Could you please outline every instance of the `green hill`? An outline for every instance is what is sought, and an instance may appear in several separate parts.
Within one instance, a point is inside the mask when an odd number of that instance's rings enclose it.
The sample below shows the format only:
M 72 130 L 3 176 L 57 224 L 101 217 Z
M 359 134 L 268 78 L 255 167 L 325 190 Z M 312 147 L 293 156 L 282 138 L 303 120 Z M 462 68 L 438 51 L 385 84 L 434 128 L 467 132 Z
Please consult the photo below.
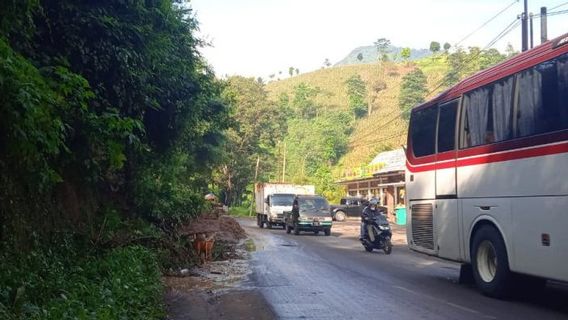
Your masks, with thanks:
M 347 153 L 340 160 L 335 172 L 343 168 L 354 168 L 368 163 L 376 153 L 382 150 L 400 147 L 405 144 L 407 125 L 406 121 L 399 117 L 400 109 L 398 103 L 398 97 L 403 76 L 417 67 L 421 68 L 427 76 L 428 86 L 432 89 L 437 87 L 449 68 L 444 55 L 426 57 L 413 63 L 375 63 L 339 66 L 323 69 L 267 84 L 267 89 L 271 98 L 277 100 L 282 94 L 293 95 L 294 88 L 302 83 L 319 88 L 321 93 L 313 100 L 326 110 L 348 110 L 348 97 L 345 81 L 354 75 L 359 75 L 366 84 L 369 93 L 367 98 L 371 103 L 372 111 L 371 115 L 358 120 L 351 135 Z M 385 88 L 376 94 L 372 90 L 377 87 Z M 430 97 L 437 93 L 433 92 Z

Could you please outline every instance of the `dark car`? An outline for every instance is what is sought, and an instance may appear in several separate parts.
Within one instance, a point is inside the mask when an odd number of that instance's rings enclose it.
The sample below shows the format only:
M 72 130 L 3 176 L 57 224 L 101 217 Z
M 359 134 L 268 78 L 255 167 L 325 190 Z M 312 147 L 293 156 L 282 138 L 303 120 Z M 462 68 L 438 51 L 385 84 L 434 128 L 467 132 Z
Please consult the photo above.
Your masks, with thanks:
M 327 237 L 331 234 L 332 220 L 329 214 L 330 210 L 329 205 L 326 199 L 317 195 L 297 195 L 294 200 L 292 211 L 285 212 L 284 216 L 286 227 L 286 232 L 291 233 L 293 229 L 295 235 L 299 235 L 301 231 L 310 231 L 317 235 L 321 231 L 323 231 Z
M 368 202 L 367 200 L 361 197 L 345 197 L 340 200 L 340 205 L 331 205 L 331 215 L 334 220 L 339 221 L 344 221 L 348 216 L 353 217 L 359 217 L 363 209 L 367 206 Z

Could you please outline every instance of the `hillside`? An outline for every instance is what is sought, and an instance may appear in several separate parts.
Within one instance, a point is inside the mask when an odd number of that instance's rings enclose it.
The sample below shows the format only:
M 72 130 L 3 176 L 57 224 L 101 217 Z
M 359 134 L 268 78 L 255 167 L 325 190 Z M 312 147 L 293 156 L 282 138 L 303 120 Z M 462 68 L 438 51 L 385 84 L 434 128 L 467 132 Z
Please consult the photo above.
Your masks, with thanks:
M 295 87 L 302 83 L 319 88 L 323 94 L 318 95 L 314 100 L 328 110 L 348 110 L 348 99 L 345 81 L 352 76 L 358 74 L 366 84 L 369 89 L 384 81 L 386 88 L 377 94 L 375 98 L 369 95 L 368 100 L 372 100 L 372 114 L 357 121 L 355 128 L 351 134 L 348 151 L 342 158 L 337 166 L 336 171 L 346 168 L 354 168 L 368 163 L 376 153 L 382 150 L 399 147 L 405 143 L 407 126 L 406 121 L 398 117 L 400 110 L 398 104 L 398 97 L 403 76 L 415 68 L 420 67 L 426 75 L 428 80 L 428 85 L 431 89 L 436 88 L 448 69 L 445 56 L 431 56 L 412 63 L 375 63 L 341 66 L 324 69 L 267 84 L 267 88 L 271 99 L 276 100 L 284 93 L 292 96 Z
M 354 64 L 364 64 L 376 62 L 378 59 L 378 54 L 376 46 L 371 45 L 369 46 L 362 46 L 357 48 L 352 51 L 344 58 L 340 61 L 335 64 L 335 66 L 340 66 Z M 431 52 L 427 49 L 411 49 L 410 61 L 418 60 L 426 57 L 431 55 Z M 390 54 L 391 60 L 400 60 L 400 53 L 403 48 L 401 47 L 390 47 Z M 362 59 L 360 61 L 357 57 L 361 54 Z

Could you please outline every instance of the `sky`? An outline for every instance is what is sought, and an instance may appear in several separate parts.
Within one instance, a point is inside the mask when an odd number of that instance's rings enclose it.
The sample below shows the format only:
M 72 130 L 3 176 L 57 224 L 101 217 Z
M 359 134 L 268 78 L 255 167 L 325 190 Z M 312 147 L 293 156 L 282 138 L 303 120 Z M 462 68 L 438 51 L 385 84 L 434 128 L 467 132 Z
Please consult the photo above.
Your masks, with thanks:
M 499 35 L 523 10 L 523 1 L 503 0 L 288 0 L 190 0 L 190 5 L 200 25 L 198 36 L 211 44 L 199 50 L 219 77 L 238 75 L 268 79 L 269 75 L 282 71 L 283 76 L 287 75 L 289 67 L 297 68 L 303 73 L 321 68 L 326 58 L 334 63 L 342 59 L 357 47 L 371 45 L 379 38 L 388 38 L 395 47 L 428 48 L 431 40 L 454 45 L 509 5 L 513 6 L 461 43 L 463 47 L 473 46 L 484 47 Z M 542 6 L 546 6 L 553 11 L 568 10 L 568 0 L 528 0 L 529 12 L 539 13 Z M 566 14 L 548 17 L 548 33 L 550 39 L 568 32 L 568 18 Z M 503 51 L 509 42 L 518 51 L 521 47 L 521 28 L 520 25 L 492 47 Z M 540 44 L 540 19 L 534 19 L 534 45 Z

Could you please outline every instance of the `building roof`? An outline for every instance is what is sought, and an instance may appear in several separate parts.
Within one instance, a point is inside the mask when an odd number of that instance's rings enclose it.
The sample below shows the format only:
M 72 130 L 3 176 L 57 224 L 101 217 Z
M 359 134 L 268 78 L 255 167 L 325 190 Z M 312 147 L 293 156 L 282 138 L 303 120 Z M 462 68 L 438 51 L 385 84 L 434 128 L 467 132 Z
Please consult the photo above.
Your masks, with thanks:
M 396 150 L 379 153 L 371 162 L 370 165 L 376 165 L 381 164 L 380 169 L 372 173 L 374 175 L 386 173 L 397 171 L 405 171 L 406 156 L 404 151 L 402 148 Z

